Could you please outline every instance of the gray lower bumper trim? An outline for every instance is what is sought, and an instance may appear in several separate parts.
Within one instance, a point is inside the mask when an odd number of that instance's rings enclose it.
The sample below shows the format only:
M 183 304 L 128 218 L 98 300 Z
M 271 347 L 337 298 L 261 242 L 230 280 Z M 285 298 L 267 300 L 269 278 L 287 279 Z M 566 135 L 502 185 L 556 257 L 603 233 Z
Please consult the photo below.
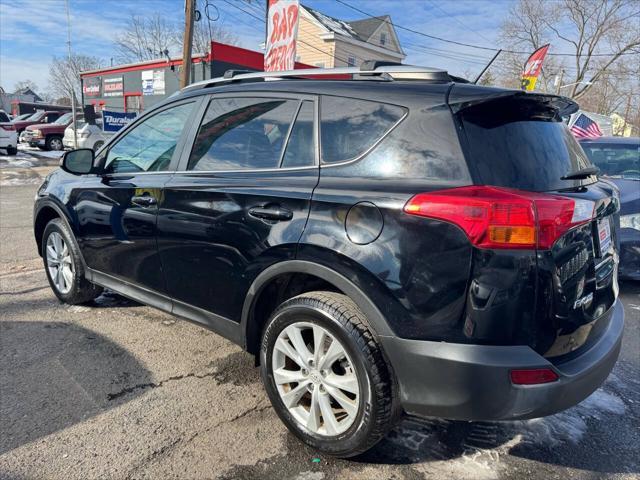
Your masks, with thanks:
M 552 414 L 570 407 L 582 401 L 602 384 L 614 366 L 619 354 L 624 323 L 624 312 L 621 304 L 617 300 L 609 326 L 597 342 L 580 356 L 561 364 L 553 364 L 526 346 L 484 346 L 401 339 L 396 337 L 381 337 L 381 341 L 399 382 L 401 402 L 407 413 L 462 420 L 501 420 L 533 418 Z M 551 367 L 561 376 L 557 382 L 531 386 L 514 386 L 510 381 L 509 373 L 512 369 Z

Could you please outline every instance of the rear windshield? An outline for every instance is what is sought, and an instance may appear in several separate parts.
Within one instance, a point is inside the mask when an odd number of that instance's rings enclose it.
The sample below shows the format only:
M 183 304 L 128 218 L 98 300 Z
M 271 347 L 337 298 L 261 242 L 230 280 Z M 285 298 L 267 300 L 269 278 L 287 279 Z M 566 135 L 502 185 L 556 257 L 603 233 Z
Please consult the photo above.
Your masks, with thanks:
M 600 174 L 608 177 L 640 180 L 640 143 L 632 144 L 602 144 L 589 142 L 581 145 L 589 158 L 600 170 Z
M 464 110 L 459 115 L 462 121 L 467 140 L 467 154 L 469 167 L 477 178 L 477 183 L 535 191 L 544 191 L 570 188 L 595 182 L 595 176 L 577 180 L 561 180 L 563 176 L 592 165 L 568 128 L 554 112 L 544 105 L 537 105 L 533 102 L 503 100 L 487 102 Z

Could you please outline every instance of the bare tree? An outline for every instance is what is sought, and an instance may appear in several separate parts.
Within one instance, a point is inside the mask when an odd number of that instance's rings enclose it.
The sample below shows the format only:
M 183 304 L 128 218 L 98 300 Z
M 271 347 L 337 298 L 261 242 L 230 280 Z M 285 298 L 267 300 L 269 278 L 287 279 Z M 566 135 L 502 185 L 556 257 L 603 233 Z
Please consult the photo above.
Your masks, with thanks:
M 25 89 L 29 89 L 34 92 L 34 93 L 38 91 L 38 87 L 36 83 L 29 79 L 27 79 L 16 82 L 14 86 L 14 92 L 19 92 L 25 90 Z
M 127 63 L 156 59 L 163 56 L 165 51 L 170 55 L 178 54 L 181 46 L 177 41 L 181 34 L 175 23 L 167 21 L 157 13 L 149 17 L 144 17 L 132 15 L 127 22 L 125 29 L 116 39 L 116 57 L 119 61 Z
M 80 73 L 84 71 L 93 70 L 102 66 L 101 61 L 95 57 L 77 54 L 73 54 L 70 59 L 66 57 L 54 57 L 49 67 L 49 91 L 51 96 L 58 98 L 70 98 L 73 91 L 77 99 L 81 98 L 81 90 Z
M 218 22 L 208 21 L 204 15 L 200 21 L 195 23 L 195 26 L 193 40 L 193 51 L 199 53 L 207 53 L 209 50 L 211 40 L 232 45 L 237 45 L 239 42 L 239 38 L 229 30 L 225 29 L 223 25 Z M 182 44 L 182 32 L 180 32 L 179 39 L 180 47 Z
M 563 92 L 573 99 L 581 99 L 624 59 L 640 54 L 640 5 L 637 0 L 520 0 L 509 10 L 509 16 L 502 26 L 502 39 L 504 44 L 508 44 L 511 50 L 533 50 L 547 43 L 551 43 L 553 51 L 571 52 L 570 56 L 551 56 L 546 59 L 541 82 L 541 90 L 553 90 L 549 84 L 560 71 L 564 71 L 563 84 L 574 84 Z M 508 75 L 522 68 L 527 55 L 510 54 L 504 57 L 501 64 Z

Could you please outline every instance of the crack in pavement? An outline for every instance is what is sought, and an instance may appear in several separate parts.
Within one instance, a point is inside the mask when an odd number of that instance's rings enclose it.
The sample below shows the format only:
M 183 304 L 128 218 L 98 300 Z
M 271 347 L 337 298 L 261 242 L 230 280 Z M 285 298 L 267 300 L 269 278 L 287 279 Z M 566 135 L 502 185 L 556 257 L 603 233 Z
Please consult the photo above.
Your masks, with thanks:
M 107 400 L 111 401 L 138 390 L 145 389 L 153 389 L 161 387 L 167 383 L 188 378 L 196 378 L 200 379 L 210 377 L 214 377 L 220 372 L 214 371 L 202 374 L 191 373 L 169 377 L 159 382 L 152 382 L 137 384 L 130 387 L 127 387 L 115 393 L 111 393 L 107 395 Z
M 260 406 L 260 402 L 252 407 L 239 414 L 238 414 L 227 420 L 222 420 L 200 431 L 195 432 L 187 437 L 181 437 L 174 439 L 170 442 L 153 451 L 148 455 L 139 461 L 129 472 L 125 477 L 129 480 L 134 478 L 135 473 L 147 465 L 151 463 L 160 456 L 174 449 L 177 445 L 182 444 L 187 445 L 201 434 L 205 434 L 223 425 L 232 423 L 241 419 L 253 413 L 258 413 L 271 408 L 270 404 Z

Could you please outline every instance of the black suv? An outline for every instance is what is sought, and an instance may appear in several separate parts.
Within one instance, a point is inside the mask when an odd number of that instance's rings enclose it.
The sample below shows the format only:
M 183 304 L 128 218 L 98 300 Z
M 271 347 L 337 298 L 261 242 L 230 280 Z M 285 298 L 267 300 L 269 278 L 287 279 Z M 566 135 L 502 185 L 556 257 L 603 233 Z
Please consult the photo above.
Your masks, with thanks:
M 507 420 L 546 416 L 580 402 L 602 384 L 618 358 L 623 328 L 623 310 L 617 296 L 619 201 L 611 184 L 598 181 L 595 169 L 560 119 L 578 107 L 567 98 L 473 85 L 433 68 L 374 66 L 331 71 L 332 79 L 308 78 L 310 70 L 282 74 L 268 82 L 269 74 L 234 74 L 191 86 L 133 122 L 94 155 L 90 149 L 66 152 L 61 169 L 51 173 L 37 193 L 34 216 L 35 236 L 52 289 L 63 303 L 88 302 L 105 288 L 211 328 L 258 357 L 265 388 L 278 415 L 293 433 L 314 448 L 337 456 L 353 456 L 368 449 L 384 436 L 401 412 L 466 420 Z

